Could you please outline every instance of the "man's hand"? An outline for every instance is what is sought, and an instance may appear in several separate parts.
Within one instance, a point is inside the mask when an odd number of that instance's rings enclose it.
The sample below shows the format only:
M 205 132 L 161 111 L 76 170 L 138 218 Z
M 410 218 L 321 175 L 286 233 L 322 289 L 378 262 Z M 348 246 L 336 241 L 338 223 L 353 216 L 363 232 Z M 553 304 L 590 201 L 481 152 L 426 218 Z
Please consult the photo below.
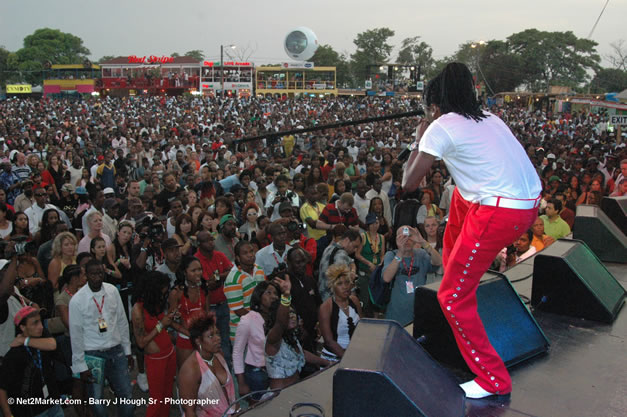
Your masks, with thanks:
M 90 370 L 88 370 L 80 373 L 80 380 L 86 383 L 95 383 L 96 381 L 92 374 Z
M 10 347 L 16 347 L 23 346 L 25 339 L 26 338 L 22 335 L 24 334 L 20 334 L 10 343 Z
M 239 394 L 241 397 L 250 393 L 251 391 L 248 385 L 245 383 L 241 384 L 240 382 L 239 387 Z
M 555 243 L 555 239 L 553 237 L 546 235 L 543 239 L 543 243 L 545 247 L 549 246 L 554 243 Z

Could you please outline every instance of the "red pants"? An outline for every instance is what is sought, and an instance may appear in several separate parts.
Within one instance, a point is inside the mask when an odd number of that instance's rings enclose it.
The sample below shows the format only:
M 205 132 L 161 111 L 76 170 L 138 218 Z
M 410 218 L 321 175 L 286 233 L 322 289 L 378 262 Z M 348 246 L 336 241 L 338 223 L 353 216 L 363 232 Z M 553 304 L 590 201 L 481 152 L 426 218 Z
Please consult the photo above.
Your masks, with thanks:
M 512 209 L 475 204 L 465 201 L 456 188 L 451 203 L 448 222 L 444 238 L 443 254 L 444 276 L 438 292 L 438 301 L 451 328 L 460 351 L 470 369 L 476 376 L 475 381 L 486 391 L 498 394 L 506 394 L 512 391 L 510 376 L 503 362 L 490 343 L 483 325 L 477 311 L 476 291 L 481 278 L 502 248 L 512 243 L 530 227 L 537 216 L 537 208 L 525 210 Z
M 146 413 L 146 417 L 169 417 L 170 405 L 165 403 L 165 398 L 172 398 L 174 380 L 176 373 L 177 366 L 176 361 L 176 352 L 173 347 L 169 354 L 160 352 L 155 354 L 144 356 L 146 372 L 149 386 L 150 401 L 147 408 Z

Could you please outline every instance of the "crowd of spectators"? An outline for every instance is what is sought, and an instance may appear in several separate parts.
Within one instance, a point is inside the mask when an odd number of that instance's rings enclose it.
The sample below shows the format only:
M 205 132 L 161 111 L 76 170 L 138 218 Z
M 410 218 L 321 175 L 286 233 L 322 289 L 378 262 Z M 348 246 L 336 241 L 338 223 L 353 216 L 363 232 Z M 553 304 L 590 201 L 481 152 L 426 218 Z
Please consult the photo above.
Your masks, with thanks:
M 222 415 L 238 397 L 252 393 L 250 403 L 261 400 L 261 390 L 286 386 L 342 358 L 360 317 L 386 317 L 407 325 L 412 320 L 414 288 L 442 277 L 442 238 L 454 185 L 443 161 L 437 161 L 416 194 L 405 195 L 400 187 L 404 167 L 398 153 L 414 140 L 417 119 L 399 119 L 253 141 L 240 140 L 261 134 L 409 111 L 418 104 L 401 97 L 350 97 L 298 99 L 136 97 L 80 100 L 52 99 L 14 99 L 0 102 L 0 234 L 3 240 L 0 267 L 0 374 L 13 376 L 0 380 L 0 406 L 5 416 L 63 415 L 60 407 L 8 404 L 7 397 L 103 398 L 105 379 L 117 398 L 134 398 L 130 372 L 137 373 L 137 386 L 158 401 L 146 409 L 149 416 L 167 416 L 171 409 L 161 401 L 174 395 L 186 400 L 215 399 L 204 403 L 186 402 L 182 407 L 185 415 Z M 539 219 L 496 259 L 494 267 L 503 271 L 570 233 L 577 204 L 599 204 L 604 196 L 623 196 L 627 191 L 627 154 L 624 143 L 607 129 L 607 117 L 587 113 L 553 114 L 516 108 L 491 109 L 506 121 L 526 151 L 544 185 Z M 383 280 L 393 283 L 390 301 L 385 307 L 370 302 L 368 279 L 381 265 Z M 117 405 L 120 415 L 132 415 L 133 409 L 130 402 Z M 105 403 L 92 406 L 92 415 L 106 416 Z M 408 240 L 403 227 L 419 232 L 417 240 Z M 86 415 L 85 407 L 75 406 L 78 415 Z

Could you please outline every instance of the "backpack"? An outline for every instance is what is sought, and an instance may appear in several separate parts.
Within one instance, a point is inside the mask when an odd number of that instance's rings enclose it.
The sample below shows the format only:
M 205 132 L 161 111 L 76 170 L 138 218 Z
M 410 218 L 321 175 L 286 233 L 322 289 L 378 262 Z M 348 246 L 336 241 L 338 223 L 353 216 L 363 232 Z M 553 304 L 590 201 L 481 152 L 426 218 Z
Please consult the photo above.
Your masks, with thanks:
M 390 301 L 394 280 L 388 283 L 383 280 L 383 263 L 380 263 L 370 275 L 368 287 L 370 299 L 372 304 L 380 308 L 384 308 Z

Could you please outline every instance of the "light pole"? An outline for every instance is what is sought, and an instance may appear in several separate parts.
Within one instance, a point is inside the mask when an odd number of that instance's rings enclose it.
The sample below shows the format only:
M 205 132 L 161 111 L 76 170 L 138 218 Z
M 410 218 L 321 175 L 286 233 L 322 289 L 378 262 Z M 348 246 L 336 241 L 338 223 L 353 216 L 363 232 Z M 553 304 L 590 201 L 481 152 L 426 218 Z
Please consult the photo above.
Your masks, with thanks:
M 220 59 L 221 79 L 221 96 L 223 97 L 225 96 L 224 87 L 224 65 L 223 61 L 224 51 L 224 45 L 221 45 L 220 48 L 221 50 L 220 55 Z M 232 48 L 230 49 L 235 49 L 236 46 L 233 44 L 230 44 L 226 46 Z
M 485 46 L 488 43 L 482 40 L 477 42 L 473 42 L 470 46 L 477 51 L 475 54 L 476 71 L 477 81 L 477 85 L 479 81 L 479 76 L 480 74 L 486 86 L 491 92 L 494 96 L 494 92 L 483 74 L 480 64 L 479 47 Z

